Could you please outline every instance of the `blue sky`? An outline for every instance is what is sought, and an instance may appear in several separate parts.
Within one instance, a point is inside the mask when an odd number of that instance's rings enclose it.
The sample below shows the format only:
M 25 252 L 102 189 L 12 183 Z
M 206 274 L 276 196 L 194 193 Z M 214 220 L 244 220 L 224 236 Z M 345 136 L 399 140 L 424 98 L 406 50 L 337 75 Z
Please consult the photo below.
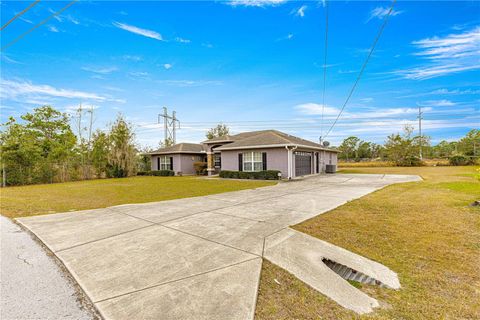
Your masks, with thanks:
M 1 53 L 1 120 L 20 115 L 40 105 L 49 104 L 63 111 L 72 112 L 81 102 L 84 107 L 94 106 L 94 127 L 103 128 L 121 111 L 134 126 L 140 145 L 157 146 L 163 135 L 162 126 L 155 124 L 163 106 L 176 111 L 181 123 L 177 141 L 203 141 L 206 129 L 220 122 L 228 124 L 234 133 L 249 130 L 276 129 L 316 141 L 321 133 L 328 130 L 348 95 L 391 2 L 329 1 L 329 32 L 325 105 L 322 105 L 325 23 L 325 8 L 322 1 L 240 0 L 236 1 L 157 2 L 101 1 L 78 2 Z M 422 106 L 424 113 L 423 130 L 434 141 L 458 139 L 471 129 L 480 127 L 480 2 L 439 2 L 399 1 L 352 98 L 327 139 L 334 144 L 351 135 L 382 144 L 388 134 L 401 131 L 405 124 L 417 125 L 418 106 Z M 2 31 L 2 47 L 68 3 L 42 1 Z M 32 2 L 20 1 L 1 1 L 2 25 Z

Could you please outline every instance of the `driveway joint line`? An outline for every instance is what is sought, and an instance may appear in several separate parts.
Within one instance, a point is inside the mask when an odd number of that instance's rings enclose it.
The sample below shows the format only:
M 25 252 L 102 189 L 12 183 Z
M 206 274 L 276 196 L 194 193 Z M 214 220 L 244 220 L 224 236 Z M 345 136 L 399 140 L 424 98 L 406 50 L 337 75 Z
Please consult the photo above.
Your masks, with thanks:
M 246 250 L 239 248 L 223 243 L 218 242 L 198 235 L 194 234 L 178 229 L 168 226 L 160 224 L 159 225 L 172 230 L 186 234 L 204 240 L 223 246 L 240 251 L 253 255 L 254 255 L 257 257 L 262 257 L 262 256 L 255 253 L 250 252 Z
M 96 242 L 100 241 L 119 236 L 132 232 L 136 231 L 155 226 L 155 224 L 151 223 L 151 224 L 130 230 L 122 232 L 116 234 L 101 238 L 89 241 L 75 245 L 65 248 L 64 248 L 54 251 L 52 251 L 56 253 L 61 252 L 78 247 Z
M 236 263 L 212 269 L 206 271 L 191 275 L 176 279 L 160 283 L 135 290 L 125 293 L 99 300 L 95 301 L 95 304 L 114 299 L 124 296 L 147 290 L 157 287 L 173 283 L 192 278 L 203 275 L 221 270 L 230 268 L 244 263 L 258 259 L 262 259 L 262 257 L 256 256 L 257 257 L 246 259 Z

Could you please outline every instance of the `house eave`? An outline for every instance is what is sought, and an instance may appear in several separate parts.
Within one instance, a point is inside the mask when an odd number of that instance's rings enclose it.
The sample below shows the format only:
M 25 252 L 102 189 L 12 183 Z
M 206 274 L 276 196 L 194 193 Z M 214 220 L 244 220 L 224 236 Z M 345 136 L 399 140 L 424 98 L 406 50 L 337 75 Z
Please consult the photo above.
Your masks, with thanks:
M 273 144 L 271 145 L 262 145 L 231 147 L 225 146 L 217 148 L 216 150 L 221 151 L 237 150 L 254 149 L 275 148 L 294 147 L 307 149 L 316 150 L 326 151 L 339 153 L 340 151 L 333 149 L 303 145 L 299 144 Z
M 199 151 L 201 152 L 195 151 L 166 151 L 162 152 L 155 152 L 147 153 L 145 154 L 152 155 L 157 155 L 174 154 L 206 154 L 206 151 Z

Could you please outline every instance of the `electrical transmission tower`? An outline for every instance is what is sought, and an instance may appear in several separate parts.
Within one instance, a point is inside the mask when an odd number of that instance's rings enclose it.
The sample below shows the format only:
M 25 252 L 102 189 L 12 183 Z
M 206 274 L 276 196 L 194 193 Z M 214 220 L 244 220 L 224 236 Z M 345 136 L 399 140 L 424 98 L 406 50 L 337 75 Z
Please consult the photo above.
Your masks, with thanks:
M 158 122 L 160 125 L 160 118 L 163 118 L 164 130 L 164 142 L 166 146 L 169 140 L 170 141 L 174 143 L 172 144 L 176 144 L 176 129 L 181 127 L 180 126 L 180 122 L 176 117 L 176 113 L 177 112 L 173 111 L 171 116 L 169 115 L 166 107 L 163 107 L 163 114 L 159 114 L 158 117 Z
M 419 108 L 418 118 L 419 124 L 419 156 L 420 160 L 423 160 L 422 149 L 423 138 L 422 135 L 422 127 L 423 113 L 420 105 Z

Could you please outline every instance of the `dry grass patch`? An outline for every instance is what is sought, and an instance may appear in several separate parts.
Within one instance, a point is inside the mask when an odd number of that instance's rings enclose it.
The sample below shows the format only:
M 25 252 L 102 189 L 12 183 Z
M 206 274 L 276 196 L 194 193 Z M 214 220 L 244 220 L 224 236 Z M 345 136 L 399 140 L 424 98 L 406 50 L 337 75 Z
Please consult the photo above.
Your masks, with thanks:
M 1 214 L 11 218 L 61 212 L 99 208 L 129 203 L 141 203 L 199 196 L 262 187 L 276 184 L 273 182 L 245 180 L 241 181 L 225 180 L 217 179 L 213 180 L 194 177 L 163 177 L 139 176 L 129 178 L 93 180 L 53 184 L 12 187 L 1 189 Z
M 475 167 L 436 167 L 394 168 L 375 168 L 349 169 L 349 172 L 407 174 L 417 174 L 425 178 L 423 182 L 393 185 L 342 206 L 332 211 L 299 224 L 295 229 L 340 246 L 386 265 L 399 274 L 402 289 L 398 291 L 362 285 L 361 289 L 389 307 L 377 309 L 374 313 L 357 317 L 368 319 L 480 319 L 480 275 L 478 268 L 480 261 L 480 209 L 467 206 L 472 202 L 480 198 L 480 182 L 468 174 L 475 173 Z M 350 319 L 357 316 L 344 310 L 308 287 L 284 271 L 265 263 L 262 275 L 262 281 L 257 313 L 257 319 Z M 293 288 L 284 288 L 285 293 L 276 289 L 272 277 L 289 276 Z

